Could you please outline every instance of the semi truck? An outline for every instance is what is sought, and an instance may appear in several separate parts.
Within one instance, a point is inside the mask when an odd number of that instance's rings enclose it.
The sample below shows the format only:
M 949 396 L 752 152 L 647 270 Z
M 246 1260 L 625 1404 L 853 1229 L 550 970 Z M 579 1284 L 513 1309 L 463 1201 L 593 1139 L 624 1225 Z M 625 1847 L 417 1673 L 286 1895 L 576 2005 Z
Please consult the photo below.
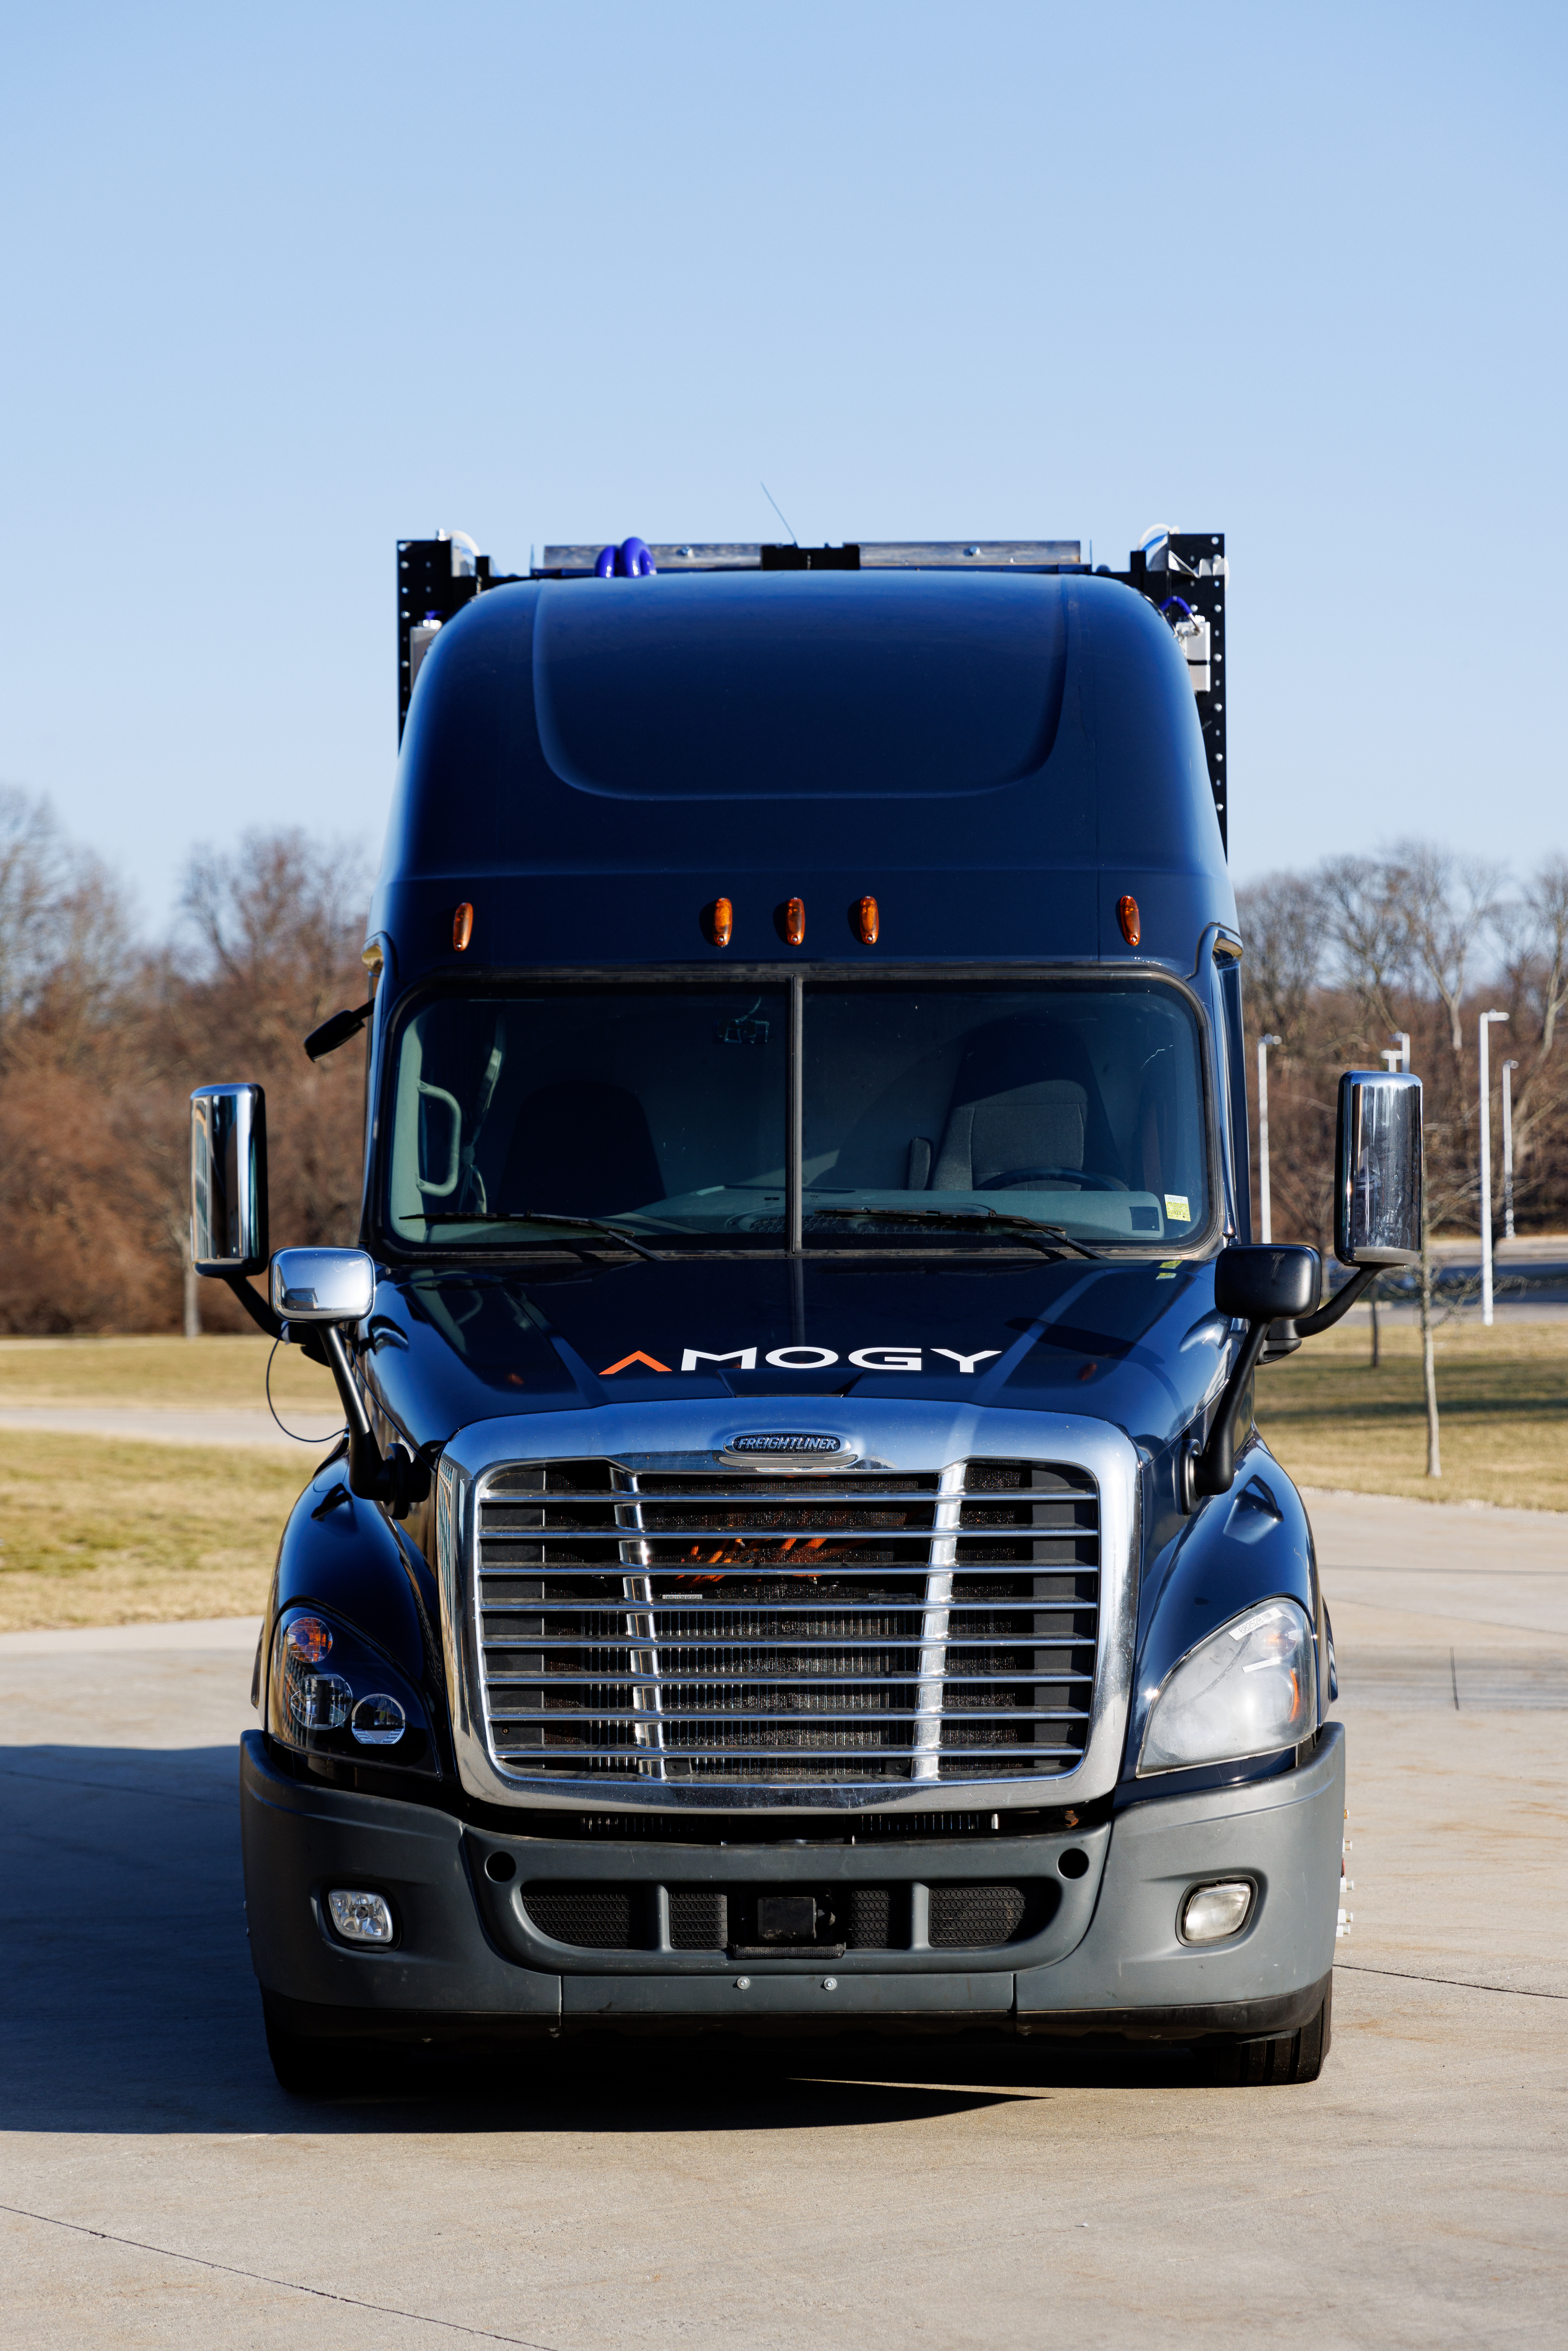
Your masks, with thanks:
M 302 2094 L 377 2072 L 413 2047 L 599 2034 L 978 2032 L 1178 2043 L 1239 2082 L 1309 2082 L 1328 2053 L 1345 1792 L 1332 1629 L 1306 1508 L 1253 1421 L 1253 1382 L 1418 1249 L 1420 1083 L 1391 1071 L 1348 1071 L 1340 1086 L 1334 1238 L 1349 1279 L 1328 1299 L 1317 1250 L 1252 1242 L 1241 987 L 1246 958 L 1227 861 L 1224 538 L 1159 532 L 1115 574 L 1068 542 L 558 547 L 506 580 L 459 534 L 398 548 L 399 772 L 364 953 L 367 994 L 305 1040 L 315 1059 L 365 1038 L 364 1180 L 358 1248 L 270 1248 L 264 1094 L 246 1081 L 201 1086 L 192 1099 L 193 1258 L 269 1332 L 331 1371 L 345 1429 L 287 1518 L 265 1614 L 239 1779 L 248 1935 L 277 2078 Z

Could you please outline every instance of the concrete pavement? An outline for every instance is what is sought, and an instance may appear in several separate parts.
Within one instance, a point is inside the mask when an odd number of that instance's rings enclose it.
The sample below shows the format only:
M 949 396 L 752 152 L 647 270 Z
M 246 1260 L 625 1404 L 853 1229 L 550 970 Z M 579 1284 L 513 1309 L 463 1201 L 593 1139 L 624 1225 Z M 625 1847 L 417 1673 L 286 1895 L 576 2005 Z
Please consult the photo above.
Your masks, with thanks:
M 0 1405 L 0 1431 L 59 1433 L 125 1441 L 276 1448 L 307 1460 L 312 1448 L 320 1453 L 339 1434 L 328 1413 L 298 1407 L 283 1415 L 290 1428 L 284 1430 L 266 1408 L 224 1407 L 131 1406 L 104 1403 L 79 1405 Z
M 1556 2344 L 1568 2293 L 1563 2111 L 1568 2064 L 1568 1908 L 1562 1880 L 1568 1693 L 1568 1520 L 1329 1496 L 1312 1505 L 1337 1635 L 1351 1748 L 1352 1928 L 1336 1978 L 1334 2049 L 1321 2082 L 1297 2090 L 1218 2089 L 1170 2053 L 1109 2061 L 1040 2043 L 831 2043 L 768 2054 L 748 2044 L 535 2051 L 507 2070 L 430 2067 L 396 2095 L 307 2105 L 272 2085 L 245 1947 L 235 1825 L 233 1740 L 245 1723 L 254 1626 L 116 1635 L 18 1635 L 0 1644 L 0 1922 L 6 2015 L 0 2121 L 0 2329 L 16 2346 L 409 2346 L 490 2340 L 567 2351 L 615 2343 L 729 2346 L 1100 2345 L 1183 2336 L 1221 2346 Z

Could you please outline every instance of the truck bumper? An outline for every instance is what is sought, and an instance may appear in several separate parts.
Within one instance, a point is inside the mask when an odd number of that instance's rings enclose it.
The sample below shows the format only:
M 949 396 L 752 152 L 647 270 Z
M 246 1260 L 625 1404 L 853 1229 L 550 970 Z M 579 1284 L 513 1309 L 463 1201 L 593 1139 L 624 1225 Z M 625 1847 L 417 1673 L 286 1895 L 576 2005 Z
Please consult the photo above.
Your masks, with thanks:
M 927 1844 L 903 1836 L 842 1845 L 715 1847 L 526 1837 L 475 1828 L 439 1810 L 295 1780 L 274 1767 L 258 1733 L 245 1736 L 241 1764 L 242 1833 L 253 1965 L 276 2012 L 297 2033 L 414 2039 L 499 2038 L 588 2028 L 808 2032 L 969 2028 L 1192 2041 L 1291 2032 L 1317 2012 L 1333 1967 L 1345 1776 L 1343 1729 L 1330 1724 L 1301 1769 L 1265 1782 L 1134 1802 L 1092 1830 Z M 890 1889 L 904 1922 L 901 1949 L 775 1954 L 672 1948 L 672 1885 L 685 1896 L 814 1888 L 844 1904 L 856 1889 Z M 522 1897 L 554 1888 L 632 1900 L 647 1949 L 592 1950 L 541 1933 Z M 1024 1888 L 1026 1921 L 1012 1940 L 977 1950 L 934 1948 L 931 1938 L 946 1895 L 975 1886 Z M 1193 1885 L 1243 1875 L 1258 1890 L 1241 1933 L 1205 1949 L 1180 1941 L 1176 1914 Z M 382 1892 L 398 1926 L 392 1949 L 351 1948 L 332 1931 L 326 1896 L 334 1886 Z

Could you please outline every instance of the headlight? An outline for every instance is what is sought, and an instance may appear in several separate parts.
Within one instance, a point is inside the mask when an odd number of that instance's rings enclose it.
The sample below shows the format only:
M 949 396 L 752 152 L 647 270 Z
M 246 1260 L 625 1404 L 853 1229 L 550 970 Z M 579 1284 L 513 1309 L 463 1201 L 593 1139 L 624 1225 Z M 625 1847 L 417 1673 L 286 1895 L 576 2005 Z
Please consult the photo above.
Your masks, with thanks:
M 1297 1744 L 1310 1735 L 1316 1723 L 1315 1670 L 1311 1628 L 1300 1605 L 1281 1597 L 1245 1612 L 1193 1648 L 1168 1675 L 1150 1710 L 1137 1768 L 1139 1775 L 1271 1753 Z
M 403 1677 L 364 1638 L 317 1609 L 294 1607 L 281 1616 L 273 1639 L 267 1729 L 281 1743 L 305 1752 L 433 1772 L 436 1768 L 424 1706 Z

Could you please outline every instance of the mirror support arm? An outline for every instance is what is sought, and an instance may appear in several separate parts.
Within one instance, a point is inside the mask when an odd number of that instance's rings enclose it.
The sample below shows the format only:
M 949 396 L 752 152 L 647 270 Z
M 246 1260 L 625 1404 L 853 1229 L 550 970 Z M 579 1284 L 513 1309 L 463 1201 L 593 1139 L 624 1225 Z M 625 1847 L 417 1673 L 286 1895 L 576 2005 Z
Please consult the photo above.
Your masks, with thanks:
M 1338 1292 L 1311 1315 L 1295 1320 L 1291 1327 L 1296 1336 L 1303 1339 L 1317 1335 L 1333 1327 L 1362 1299 L 1386 1268 L 1380 1264 L 1359 1265 Z
M 276 1341 L 282 1337 L 283 1324 L 267 1301 L 257 1294 L 246 1277 L 236 1272 L 225 1272 L 218 1277 L 230 1290 L 246 1312 L 266 1335 Z
M 1236 1427 L 1243 1394 L 1267 1343 L 1312 1337 L 1335 1325 L 1367 1291 L 1385 1268 L 1382 1264 L 1359 1266 L 1335 1296 L 1310 1315 L 1286 1321 L 1251 1322 L 1236 1362 L 1219 1398 L 1207 1440 L 1192 1440 L 1187 1448 L 1184 1478 L 1186 1507 L 1197 1497 L 1228 1493 L 1234 1479 Z
M 382 1454 L 351 1369 L 340 1328 L 332 1322 L 315 1326 L 310 1335 L 319 1339 L 334 1378 L 348 1426 L 349 1487 L 360 1498 L 386 1504 L 396 1518 L 403 1518 L 413 1501 L 423 1499 L 429 1490 L 429 1470 L 425 1464 L 397 1445 L 389 1457 Z
M 1207 1437 L 1200 1446 L 1195 1439 L 1189 1450 L 1191 1491 L 1196 1495 L 1215 1495 L 1228 1492 L 1234 1479 L 1236 1426 L 1242 1398 L 1268 1336 L 1269 1323 L 1260 1321 L 1250 1323 L 1239 1353 L 1220 1396 Z

